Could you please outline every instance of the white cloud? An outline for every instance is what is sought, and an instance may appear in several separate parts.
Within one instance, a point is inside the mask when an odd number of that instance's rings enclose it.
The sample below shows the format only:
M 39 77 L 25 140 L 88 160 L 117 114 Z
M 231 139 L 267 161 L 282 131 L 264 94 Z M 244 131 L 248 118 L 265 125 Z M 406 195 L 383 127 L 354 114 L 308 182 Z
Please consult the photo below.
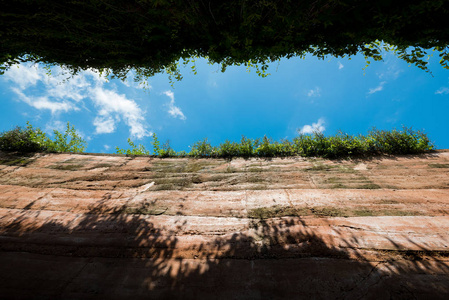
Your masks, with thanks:
M 116 127 L 116 122 L 123 120 L 130 128 L 130 133 L 132 137 L 139 139 L 149 135 L 145 125 L 144 113 L 134 100 L 127 99 L 125 95 L 120 95 L 114 90 L 105 88 L 104 84 L 108 79 L 94 71 L 90 70 L 82 71 L 75 75 L 72 75 L 62 68 L 58 67 L 51 68 L 51 76 L 47 76 L 47 71 L 38 65 L 26 64 L 21 64 L 20 68 L 15 66 L 11 67 L 5 74 L 5 78 L 12 83 L 11 90 L 17 95 L 19 100 L 38 110 L 45 110 L 50 111 L 52 115 L 59 113 L 66 113 L 70 111 L 76 111 L 82 108 L 87 109 L 84 105 L 84 101 L 92 101 L 98 109 L 97 115 L 93 121 L 97 133 L 111 133 L 115 131 Z
M 62 102 L 54 102 L 49 100 L 45 97 L 38 97 L 40 98 L 36 98 L 32 103 L 32 106 L 38 109 L 46 109 L 50 110 L 53 114 L 59 111 L 62 111 L 67 112 L 70 110 L 80 110 L 68 103 Z
M 310 97 L 320 97 L 321 95 L 321 89 L 319 87 L 315 87 L 315 89 L 312 89 L 308 91 L 307 96 Z
M 55 76 L 44 78 L 48 96 L 57 99 L 71 99 L 76 102 L 79 102 L 88 96 L 86 93 L 90 85 L 87 79 L 87 74 L 80 74 L 67 79 L 64 82 L 64 77 L 60 76 Z
M 114 119 L 110 116 L 105 116 L 107 117 L 101 116 L 97 116 L 94 120 L 93 124 L 96 128 L 96 129 L 95 133 L 100 134 L 111 133 L 115 131 L 115 124 Z
M 76 106 L 71 103 L 66 101 L 62 102 L 50 101 L 46 96 L 38 97 L 30 97 L 24 94 L 20 89 L 14 87 L 10 89 L 17 95 L 20 100 L 33 107 L 40 110 L 45 109 L 50 110 L 52 114 L 60 112 L 67 112 L 71 110 L 79 110 Z
M 320 118 L 316 123 L 312 123 L 312 125 L 304 125 L 301 129 L 297 129 L 300 134 L 311 134 L 315 132 L 324 132 L 325 130 L 325 122 L 324 118 Z
M 435 94 L 449 94 L 449 88 L 447 87 L 441 87 L 440 89 L 435 92 Z
M 164 94 L 170 98 L 171 102 L 174 102 L 174 93 L 171 91 L 166 91 L 162 93 Z
M 338 62 L 338 69 L 340 69 L 344 68 L 344 65 L 340 62 Z
M 170 98 L 170 102 L 168 104 L 168 112 L 171 116 L 175 118 L 178 117 L 182 120 L 186 120 L 186 118 L 185 116 L 179 107 L 175 106 L 175 104 L 174 93 L 171 91 L 166 91 L 162 93 L 164 94 Z
M 86 94 L 86 89 L 89 85 L 85 75 L 93 76 L 94 72 L 85 72 L 72 76 L 65 70 L 59 67 L 52 68 L 52 75 L 48 76 L 46 70 L 36 64 L 22 64 L 19 66 L 12 66 L 5 74 L 5 78 L 13 83 L 11 89 L 16 94 L 20 100 L 33 107 L 39 110 L 49 110 L 53 114 L 63 112 L 67 112 L 71 110 L 79 110 L 76 104 L 88 96 Z M 37 89 L 38 84 L 42 85 L 44 89 Z
M 25 89 L 32 86 L 36 85 L 38 81 L 42 79 L 42 72 L 40 68 L 36 65 L 15 65 L 10 68 L 4 75 L 7 80 L 11 81 L 17 85 L 18 85 L 21 90 Z
M 385 86 L 386 81 L 382 81 L 377 87 L 369 89 L 369 90 L 368 94 L 372 94 L 383 90 L 384 84 Z
M 181 111 L 179 107 L 173 106 L 171 102 L 168 111 L 171 116 L 175 118 L 178 117 L 182 120 L 186 120 L 186 118 L 182 111 Z
M 99 110 L 99 115 L 95 120 L 94 124 L 98 133 L 110 133 L 114 131 L 115 127 L 115 120 L 111 117 L 115 116 L 119 120 L 121 116 L 130 128 L 130 132 L 131 136 L 140 139 L 146 136 L 149 136 L 149 132 L 146 129 L 143 123 L 144 121 L 143 112 L 133 100 L 127 99 L 125 95 L 121 95 L 112 90 L 105 89 L 100 86 L 96 86 L 92 92 L 92 99 L 98 108 Z

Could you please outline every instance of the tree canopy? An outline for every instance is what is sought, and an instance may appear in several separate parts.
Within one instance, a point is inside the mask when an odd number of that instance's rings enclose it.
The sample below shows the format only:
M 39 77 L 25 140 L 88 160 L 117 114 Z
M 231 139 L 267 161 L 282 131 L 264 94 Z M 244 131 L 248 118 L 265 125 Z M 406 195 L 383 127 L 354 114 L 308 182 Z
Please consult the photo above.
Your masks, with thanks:
M 321 58 L 328 56 L 343 57 L 360 53 L 371 59 L 380 60 L 382 49 L 394 51 L 400 58 L 423 69 L 427 69 L 426 51 L 432 49 L 440 52 L 442 66 L 449 69 L 449 0 L 411 0 L 406 2 L 382 0 L 377 1 L 361 0 L 239 0 L 232 1 L 175 0 L 5 0 L 1 2 L 0 19 L 0 63 L 3 71 L 13 64 L 24 61 L 32 61 L 51 65 L 58 64 L 75 71 L 86 69 L 108 70 L 118 78 L 125 78 L 130 70 L 135 70 L 138 79 L 164 71 L 172 74 L 177 72 L 177 62 L 195 57 L 205 57 L 212 63 L 220 63 L 224 71 L 226 66 L 243 64 L 260 66 L 257 72 L 263 73 L 268 63 L 284 57 L 304 56 L 308 53 Z

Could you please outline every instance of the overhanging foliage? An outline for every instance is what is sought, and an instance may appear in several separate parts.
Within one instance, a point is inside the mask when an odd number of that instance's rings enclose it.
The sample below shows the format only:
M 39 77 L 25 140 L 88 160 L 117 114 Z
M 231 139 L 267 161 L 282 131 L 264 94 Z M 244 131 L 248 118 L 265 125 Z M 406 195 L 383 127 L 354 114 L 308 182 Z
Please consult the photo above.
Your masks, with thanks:
M 381 48 L 393 51 L 404 60 L 426 70 L 425 49 L 434 49 L 440 51 L 442 67 L 449 68 L 449 0 L 405 1 L 321 0 L 286 1 L 272 0 L 233 1 L 175 0 L 10 0 L 1 1 L 0 20 L 0 61 L 3 71 L 13 64 L 22 61 L 32 61 L 66 66 L 74 71 L 91 68 L 111 71 L 113 75 L 123 79 L 131 68 L 136 71 L 137 80 L 164 71 L 180 77 L 176 62 L 194 57 L 207 57 L 211 63 L 220 63 L 224 70 L 226 66 L 240 64 L 259 65 L 258 73 L 263 75 L 268 62 L 285 57 L 302 56 L 309 53 L 322 58 L 327 55 L 339 57 L 360 53 L 375 60 L 381 59 Z

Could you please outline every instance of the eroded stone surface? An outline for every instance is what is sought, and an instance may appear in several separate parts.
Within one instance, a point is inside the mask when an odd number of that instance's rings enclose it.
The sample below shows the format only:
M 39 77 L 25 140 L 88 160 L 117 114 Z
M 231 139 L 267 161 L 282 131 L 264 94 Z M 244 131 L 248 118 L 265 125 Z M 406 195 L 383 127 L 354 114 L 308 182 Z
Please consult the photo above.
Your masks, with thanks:
M 365 298 L 447 298 L 449 291 L 449 151 L 440 151 L 420 156 L 380 157 L 365 160 L 348 160 L 338 161 L 297 158 L 264 160 L 168 159 L 106 155 L 43 154 L 25 157 L 0 154 L 0 293 L 7 298 L 28 298 L 32 297 L 81 299 L 92 298 L 217 298 L 221 299 L 330 298 L 354 299 Z

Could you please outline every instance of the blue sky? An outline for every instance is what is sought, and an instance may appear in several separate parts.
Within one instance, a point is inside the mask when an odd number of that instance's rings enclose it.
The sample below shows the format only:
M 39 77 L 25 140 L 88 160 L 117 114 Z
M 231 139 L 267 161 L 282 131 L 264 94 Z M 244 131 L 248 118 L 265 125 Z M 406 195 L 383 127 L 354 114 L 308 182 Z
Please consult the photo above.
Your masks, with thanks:
M 248 73 L 246 67 L 230 67 L 222 74 L 218 65 L 210 65 L 203 59 L 196 61 L 197 76 L 192 73 L 189 66 L 181 70 L 184 78 L 172 87 L 166 75 L 158 75 L 149 79 L 147 91 L 133 81 L 106 80 L 93 71 L 85 71 L 70 79 L 59 67 L 54 67 L 50 77 L 42 66 L 27 64 L 13 67 L 0 77 L 0 95 L 2 103 L 0 131 L 10 130 L 17 125 L 26 126 L 26 120 L 50 133 L 54 129 L 63 130 L 68 120 L 88 142 L 87 152 L 115 153 L 115 146 L 127 149 L 127 137 L 151 149 L 151 133 L 155 132 L 162 143 L 168 139 L 175 150 L 189 150 L 188 146 L 206 137 L 212 144 L 217 145 L 227 139 L 239 141 L 242 135 L 253 139 L 266 135 L 276 140 L 295 137 L 301 131 L 306 133 L 314 129 L 322 130 L 326 135 L 335 134 L 339 130 L 352 134 L 365 133 L 373 127 L 389 130 L 406 126 L 425 130 L 439 149 L 449 149 L 449 71 L 442 68 L 438 63 L 438 54 L 430 58 L 430 66 L 433 76 L 396 58 L 388 52 L 382 62 L 374 62 L 364 71 L 365 62 L 363 56 L 356 56 L 351 59 L 331 58 L 322 60 L 312 57 L 287 59 L 271 64 L 268 72 L 272 74 L 265 78 L 258 77 L 254 69 Z

